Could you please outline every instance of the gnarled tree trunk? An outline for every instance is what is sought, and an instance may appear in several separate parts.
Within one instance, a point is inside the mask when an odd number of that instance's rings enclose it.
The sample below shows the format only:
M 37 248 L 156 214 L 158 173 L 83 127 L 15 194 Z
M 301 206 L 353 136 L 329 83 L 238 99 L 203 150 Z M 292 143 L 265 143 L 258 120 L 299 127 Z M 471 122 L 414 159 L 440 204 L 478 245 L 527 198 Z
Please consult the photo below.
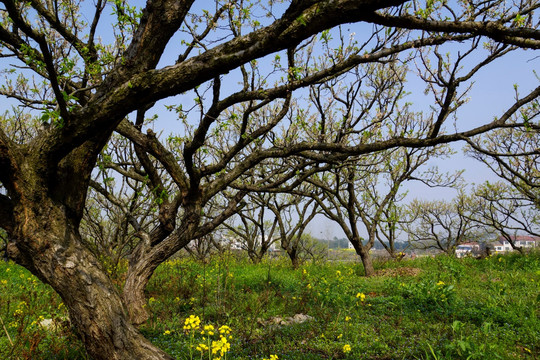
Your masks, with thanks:
M 146 340 L 130 322 L 127 309 L 122 298 L 97 259 L 84 245 L 78 232 L 78 219 L 72 217 L 65 207 L 42 195 L 20 199 L 14 210 L 14 246 L 10 246 L 10 256 L 27 268 L 44 282 L 49 284 L 61 297 L 69 312 L 71 322 L 77 330 L 89 354 L 95 359 L 170 359 L 172 358 Z
M 179 230 L 174 232 L 164 239 L 155 244 L 151 244 L 144 241 L 140 243 L 133 253 L 130 258 L 128 270 L 123 290 L 123 299 L 127 305 L 131 323 L 137 326 L 143 323 L 148 319 L 150 315 L 146 306 L 146 299 L 144 291 L 154 272 L 161 263 L 172 256 L 178 251 L 186 246 L 193 238 L 195 233 L 200 223 L 202 209 L 201 204 L 197 203 L 191 206 L 186 206 L 184 214 L 180 221 L 182 225 Z

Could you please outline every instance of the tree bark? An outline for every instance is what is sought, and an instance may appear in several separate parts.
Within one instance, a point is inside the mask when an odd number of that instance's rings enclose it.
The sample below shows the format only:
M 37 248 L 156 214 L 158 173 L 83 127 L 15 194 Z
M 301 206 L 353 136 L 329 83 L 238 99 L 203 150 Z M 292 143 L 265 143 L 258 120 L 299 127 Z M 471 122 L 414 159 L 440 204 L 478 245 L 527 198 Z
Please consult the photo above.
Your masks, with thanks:
M 150 314 L 146 305 L 146 298 L 144 291 L 156 267 L 144 267 L 149 261 L 143 261 L 140 257 L 144 250 L 145 246 L 141 244 L 136 250 L 134 255 L 140 260 L 136 261 L 130 261 L 122 295 L 125 302 L 127 304 L 129 316 L 132 324 L 138 326 L 149 320 Z
M 290 249 L 286 249 L 287 252 L 291 261 L 291 262 L 293 269 L 298 269 L 300 263 L 296 249 L 292 248 L 288 248 Z
M 14 210 L 15 224 L 15 248 L 10 254 L 18 263 L 26 267 L 39 278 L 50 285 L 61 297 L 69 312 L 71 322 L 77 330 L 90 356 L 95 360 L 152 359 L 173 359 L 146 340 L 130 322 L 127 309 L 119 293 L 96 257 L 85 247 L 77 230 L 78 220 L 74 220 L 65 207 L 44 196 L 21 199 Z
M 372 258 L 369 252 L 369 250 L 361 249 L 361 250 L 358 254 L 361 258 L 364 268 L 366 277 L 369 277 L 374 275 L 375 273 Z
M 165 239 L 156 244 L 152 244 L 142 241 L 133 253 L 130 259 L 129 264 L 128 271 L 123 289 L 123 298 L 126 304 L 131 322 L 136 326 L 140 325 L 148 319 L 150 314 L 146 306 L 146 299 L 144 291 L 154 272 L 161 263 L 172 256 L 178 251 L 188 245 L 195 233 L 200 223 L 202 207 L 198 202 L 190 206 L 185 206 L 185 213 L 180 221 L 182 225 L 180 230 L 171 234 Z

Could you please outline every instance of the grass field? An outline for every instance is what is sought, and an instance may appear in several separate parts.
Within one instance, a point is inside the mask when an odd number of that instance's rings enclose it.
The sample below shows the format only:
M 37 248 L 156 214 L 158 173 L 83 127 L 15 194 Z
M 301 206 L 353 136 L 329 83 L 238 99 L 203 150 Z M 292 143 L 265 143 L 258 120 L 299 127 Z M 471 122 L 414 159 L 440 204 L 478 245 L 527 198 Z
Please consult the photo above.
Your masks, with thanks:
M 147 338 L 179 359 L 273 359 L 350 359 L 540 359 L 540 253 L 524 256 L 515 255 L 495 256 L 481 260 L 443 257 L 376 263 L 377 276 L 369 278 L 362 277 L 361 265 L 354 263 L 307 264 L 294 271 L 285 260 L 273 260 L 254 265 L 229 255 L 213 258 L 207 265 L 187 259 L 179 259 L 167 262 L 158 269 L 147 290 L 152 317 L 141 329 Z M 88 359 L 74 331 L 70 328 L 66 310 L 58 296 L 23 269 L 11 263 L 1 262 L 0 270 L 0 359 Z

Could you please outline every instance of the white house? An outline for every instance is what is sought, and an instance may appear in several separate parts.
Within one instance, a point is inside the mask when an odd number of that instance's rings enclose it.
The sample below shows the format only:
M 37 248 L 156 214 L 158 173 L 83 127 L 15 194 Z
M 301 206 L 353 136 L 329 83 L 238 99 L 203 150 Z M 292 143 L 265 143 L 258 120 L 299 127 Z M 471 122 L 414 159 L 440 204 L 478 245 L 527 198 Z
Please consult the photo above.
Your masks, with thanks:
M 514 243 L 516 247 L 521 247 L 525 249 L 534 248 L 540 246 L 540 237 L 527 235 L 520 235 L 516 236 L 509 236 Z M 493 245 L 495 252 L 504 252 L 513 251 L 512 247 L 507 239 L 502 236 L 498 236 L 500 237 L 493 243 Z
M 469 255 L 477 255 L 481 253 L 482 248 L 480 244 L 476 242 L 469 242 L 467 243 L 463 243 L 457 246 L 456 251 L 455 249 L 455 254 L 457 258 L 461 258 L 466 256 Z

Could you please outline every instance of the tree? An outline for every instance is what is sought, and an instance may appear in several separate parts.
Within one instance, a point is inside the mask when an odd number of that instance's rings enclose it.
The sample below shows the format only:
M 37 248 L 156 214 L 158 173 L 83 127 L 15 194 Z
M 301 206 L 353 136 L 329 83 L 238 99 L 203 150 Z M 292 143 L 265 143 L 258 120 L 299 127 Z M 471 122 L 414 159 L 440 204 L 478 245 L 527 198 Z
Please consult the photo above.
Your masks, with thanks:
M 320 176 L 317 174 L 308 180 L 315 187 L 321 190 L 321 196 L 316 192 L 309 193 L 318 203 L 326 217 L 338 223 L 361 259 L 367 276 L 373 275 L 374 271 L 370 252 L 377 238 L 394 257 L 395 224 L 396 220 L 391 217 L 398 214 L 392 210 L 406 195 L 399 190 L 406 181 L 419 180 L 431 186 L 448 186 L 454 183 L 459 175 L 441 176 L 435 168 L 420 173 L 420 168 L 433 158 L 448 156 L 451 152 L 447 146 L 436 146 L 428 148 L 400 148 L 354 157 Z M 360 127 L 363 141 L 375 141 L 387 137 L 391 138 L 405 133 L 418 138 L 429 136 L 434 130 L 434 124 L 423 120 L 422 114 L 413 113 L 408 103 L 402 104 L 398 102 L 404 95 L 406 67 L 393 64 L 385 64 L 385 66 L 369 66 L 357 71 L 357 76 L 353 81 L 353 86 L 346 88 L 340 93 L 337 86 L 328 86 L 331 98 L 344 104 L 342 111 L 349 114 L 362 113 L 373 113 L 375 119 L 361 116 L 351 116 L 352 122 L 363 123 Z M 312 91 L 312 97 L 317 106 L 322 118 L 326 118 L 327 126 L 336 126 L 327 110 L 335 111 L 336 106 L 322 106 L 321 88 L 328 85 L 322 85 Z M 372 89 L 370 93 L 353 92 L 358 84 Z M 346 142 L 349 134 L 338 132 L 335 142 Z M 381 235 L 387 236 L 388 245 L 381 239 Z M 454 110 L 442 109 L 446 116 Z M 361 236 L 363 229 L 366 239 Z
M 274 131 L 288 113 L 294 91 L 353 71 L 359 63 L 385 61 L 402 52 L 452 41 L 489 41 L 491 46 L 540 48 L 540 36 L 532 13 L 539 5 L 534 1 L 507 5 L 503 3 L 484 4 L 480 7 L 439 4 L 420 9 L 402 1 L 336 1 L 294 0 L 289 5 L 228 2 L 216 1 L 212 11 L 204 11 L 191 0 L 149 0 L 141 10 L 122 0 L 111 3 L 101 0 L 86 3 L 1 0 L 0 41 L 4 79 L 1 89 L 3 115 L 0 120 L 0 227 L 8 234 L 7 254 L 59 293 L 90 356 L 96 359 L 169 359 L 168 355 L 148 342 L 132 324 L 142 306 L 141 292 L 156 267 L 193 239 L 208 234 L 233 213 L 247 190 L 237 190 L 223 215 L 207 223 L 201 224 L 202 209 L 211 198 L 227 187 L 257 189 L 259 184 L 233 184 L 258 163 L 296 155 L 306 159 L 288 173 L 282 172 L 282 181 L 312 165 L 314 161 L 329 161 L 399 146 L 425 147 L 462 139 L 501 127 L 522 107 L 539 96 L 538 88 L 516 101 L 501 117 L 476 128 L 448 135 L 440 132 L 446 117 L 438 117 L 429 138 L 409 137 L 405 134 L 368 143 L 357 142 L 337 143 L 321 140 L 311 142 L 285 138 L 283 132 Z M 177 192 L 162 193 L 157 228 L 139 233 L 140 241 L 133 251 L 123 292 L 119 292 L 79 232 L 89 187 L 98 156 L 116 129 L 141 149 L 139 159 L 151 181 L 160 184 L 152 169 L 158 163 L 173 180 Z M 176 138 L 178 152 L 163 146 L 154 132 L 144 128 L 145 113 L 161 100 L 182 94 L 193 95 L 192 100 L 178 97 L 177 102 L 195 103 L 201 118 L 187 117 L 179 103 L 169 107 L 185 120 L 186 126 Z M 346 48 L 318 41 L 339 33 L 338 25 L 352 22 L 371 24 L 375 29 L 361 42 Z M 213 143 L 215 130 L 226 126 L 227 119 L 231 121 L 229 138 L 218 159 L 204 153 Z M 327 62 L 313 66 L 314 53 L 326 51 Z M 258 67 L 255 61 L 277 64 L 274 68 Z M 236 84 L 239 77 L 242 85 L 225 89 L 221 83 Z M 287 57 L 287 65 L 280 66 L 279 55 Z M 155 163 L 143 163 L 144 154 Z M 251 151 L 254 145 L 266 147 Z M 302 50 L 305 57 L 296 56 Z
M 97 167 L 91 180 L 80 228 L 81 235 L 84 240 L 109 271 L 115 274 L 120 262 L 127 259 L 139 242 L 142 229 L 152 229 L 156 224 L 155 217 L 157 219 L 155 201 L 160 197 L 154 197 L 151 185 L 140 163 L 136 163 L 136 156 L 130 143 L 118 136 L 114 136 L 98 158 Z
M 470 218 L 478 209 L 480 204 L 474 202 L 474 197 L 467 196 L 461 190 L 457 197 L 451 201 L 439 200 L 428 201 L 418 200 L 413 200 L 408 206 L 409 218 L 405 226 L 405 230 L 408 234 L 409 240 L 413 248 L 422 249 L 435 249 L 443 252 L 449 255 L 454 255 L 458 245 L 465 242 L 475 241 L 484 235 L 486 229 Z
M 267 253 L 271 246 L 278 241 L 277 236 L 277 228 L 278 222 L 276 218 L 272 220 L 267 218 L 268 209 L 265 205 L 270 195 L 266 194 L 249 194 L 249 205 L 237 212 L 237 216 L 231 219 L 239 218 L 240 222 L 238 225 L 233 222 L 226 222 L 222 225 L 229 230 L 229 237 L 240 240 L 243 250 L 245 250 L 253 263 L 259 263 Z
M 540 210 L 534 202 L 515 187 L 505 182 L 501 182 L 491 183 L 487 182 L 478 186 L 473 189 L 473 194 L 478 200 L 479 204 L 475 212 L 471 212 L 471 219 L 476 222 L 490 228 L 494 229 L 504 240 L 508 241 L 513 249 L 523 253 L 522 247 L 517 246 L 515 240 L 515 235 L 519 233 L 526 233 L 535 236 L 540 236 Z
M 301 196 L 296 195 L 274 194 L 267 205 L 274 215 L 278 225 L 280 237 L 279 238 L 281 248 L 286 252 L 291 261 L 293 268 L 298 268 L 301 260 L 301 253 L 307 250 L 312 258 L 317 256 L 311 250 L 312 246 L 302 243 L 310 240 L 304 233 L 308 225 L 318 213 L 318 207 L 313 199 L 305 199 Z
M 537 99 L 520 111 L 521 118 L 526 122 L 525 128 L 517 128 L 499 129 L 476 140 L 468 139 L 469 146 L 468 155 L 484 163 L 491 170 L 520 193 L 520 197 L 526 199 L 540 210 L 540 123 L 535 123 L 540 114 L 540 103 Z

